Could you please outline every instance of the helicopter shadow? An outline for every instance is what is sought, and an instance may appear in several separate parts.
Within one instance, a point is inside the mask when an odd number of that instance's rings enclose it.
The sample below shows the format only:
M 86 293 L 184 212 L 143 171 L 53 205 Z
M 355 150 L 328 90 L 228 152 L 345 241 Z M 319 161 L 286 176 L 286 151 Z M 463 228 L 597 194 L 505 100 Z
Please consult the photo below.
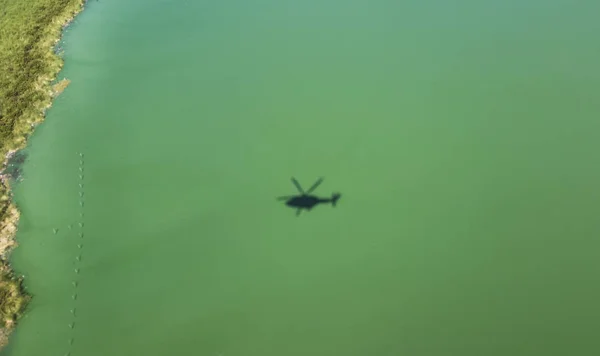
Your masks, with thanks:
M 300 215 L 302 211 L 311 211 L 316 206 L 320 204 L 331 204 L 334 208 L 342 195 L 339 193 L 334 193 L 329 197 L 319 197 L 311 193 L 323 182 L 323 178 L 319 178 L 309 189 L 305 191 L 297 180 L 293 176 L 291 179 L 299 194 L 295 195 L 281 196 L 276 199 L 279 201 L 284 201 L 286 206 L 296 209 L 296 216 Z

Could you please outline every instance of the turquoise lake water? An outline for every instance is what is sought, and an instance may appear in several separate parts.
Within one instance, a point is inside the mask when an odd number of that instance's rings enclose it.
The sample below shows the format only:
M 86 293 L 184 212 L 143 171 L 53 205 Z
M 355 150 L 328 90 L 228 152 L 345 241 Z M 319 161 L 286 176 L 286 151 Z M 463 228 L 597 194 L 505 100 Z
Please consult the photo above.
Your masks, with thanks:
M 23 181 L 14 190 L 22 214 L 13 261 L 35 299 L 3 354 L 9 356 L 128 356 L 191 355 L 214 356 L 465 356 L 596 355 L 600 353 L 600 285 L 600 218 L 600 136 L 600 42 L 599 3 L 558 1 L 338 1 L 229 1 L 93 0 L 64 35 L 66 67 L 60 75 L 72 81 L 30 140 Z M 338 207 L 323 205 L 298 217 L 274 197 L 295 193 L 292 175 L 307 188 L 319 177 L 326 177 L 315 193 L 324 198 L 340 191 Z

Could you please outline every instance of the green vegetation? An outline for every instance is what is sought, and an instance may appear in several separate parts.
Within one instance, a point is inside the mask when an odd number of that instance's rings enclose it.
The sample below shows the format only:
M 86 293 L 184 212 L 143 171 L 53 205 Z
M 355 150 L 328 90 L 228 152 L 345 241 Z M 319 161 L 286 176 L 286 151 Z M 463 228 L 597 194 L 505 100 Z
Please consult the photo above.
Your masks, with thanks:
M 25 308 L 29 299 L 23 288 L 22 279 L 15 277 L 7 261 L 7 256 L 11 248 L 15 246 L 14 236 L 19 216 L 18 210 L 10 201 L 9 187 L 6 179 L 0 180 L 0 212 L 3 218 L 0 221 L 0 346 L 4 346 L 7 341 L 7 336 L 17 320 Z
M 12 325 L 24 309 L 29 298 L 24 292 L 21 278 L 15 278 L 9 267 L 5 262 L 1 262 L 0 269 L 0 320 L 4 325 L 8 326 Z
M 44 109 L 50 105 L 51 93 L 48 83 L 56 76 L 63 63 L 53 51 L 53 45 L 59 37 L 64 20 L 74 15 L 81 8 L 81 0 L 0 0 L 0 153 L 4 154 L 15 145 L 20 145 L 30 130 L 31 125 L 41 120 Z
M 67 85 L 69 81 L 63 81 L 53 88 L 50 84 L 56 77 L 62 66 L 62 61 L 54 52 L 54 46 L 59 38 L 62 28 L 82 7 L 84 0 L 0 0 L 0 155 L 4 160 L 8 152 L 24 147 L 27 138 L 35 124 L 42 121 L 46 109 L 50 106 L 53 96 L 58 95 Z M 21 279 L 15 277 L 6 261 L 9 250 L 15 245 L 13 239 L 19 214 L 10 200 L 10 191 L 6 178 L 1 176 L 0 192 L 0 345 L 5 344 L 8 333 L 24 309 L 29 298 L 24 291 Z
M 25 308 L 30 297 L 26 295 L 22 285 L 22 280 L 14 277 L 8 265 L 2 260 L 0 267 L 0 318 L 5 327 L 0 329 L 0 347 L 5 346 L 8 340 L 8 335 L 13 326 L 15 321 Z

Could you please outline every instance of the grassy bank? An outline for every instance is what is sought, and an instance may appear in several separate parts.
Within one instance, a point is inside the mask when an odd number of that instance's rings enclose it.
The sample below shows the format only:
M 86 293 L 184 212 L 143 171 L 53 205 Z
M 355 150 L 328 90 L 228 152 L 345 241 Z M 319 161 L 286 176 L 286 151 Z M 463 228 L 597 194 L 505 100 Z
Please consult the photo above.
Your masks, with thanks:
M 62 61 L 54 52 L 54 47 L 61 34 L 62 29 L 82 8 L 84 0 L 0 0 L 0 156 L 5 167 L 8 154 L 24 147 L 27 138 L 35 126 L 43 120 L 45 112 L 50 105 L 53 98 L 66 88 L 68 80 L 53 88 L 51 84 L 62 67 Z M 4 173 L 0 178 L 0 346 L 5 344 L 9 333 L 24 310 L 29 298 L 23 289 L 22 280 L 15 275 L 8 264 L 8 254 L 15 245 L 14 238 L 19 216 L 18 210 L 11 201 L 9 178 Z

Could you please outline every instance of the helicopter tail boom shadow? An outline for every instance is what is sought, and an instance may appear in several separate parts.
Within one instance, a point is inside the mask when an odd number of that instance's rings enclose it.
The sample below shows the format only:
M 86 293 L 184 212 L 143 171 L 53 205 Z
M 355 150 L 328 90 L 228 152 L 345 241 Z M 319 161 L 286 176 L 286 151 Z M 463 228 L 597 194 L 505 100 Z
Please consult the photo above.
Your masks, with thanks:
M 334 193 L 332 196 L 331 201 L 332 207 L 335 207 L 337 203 L 337 202 L 341 196 L 342 195 L 338 193 Z

